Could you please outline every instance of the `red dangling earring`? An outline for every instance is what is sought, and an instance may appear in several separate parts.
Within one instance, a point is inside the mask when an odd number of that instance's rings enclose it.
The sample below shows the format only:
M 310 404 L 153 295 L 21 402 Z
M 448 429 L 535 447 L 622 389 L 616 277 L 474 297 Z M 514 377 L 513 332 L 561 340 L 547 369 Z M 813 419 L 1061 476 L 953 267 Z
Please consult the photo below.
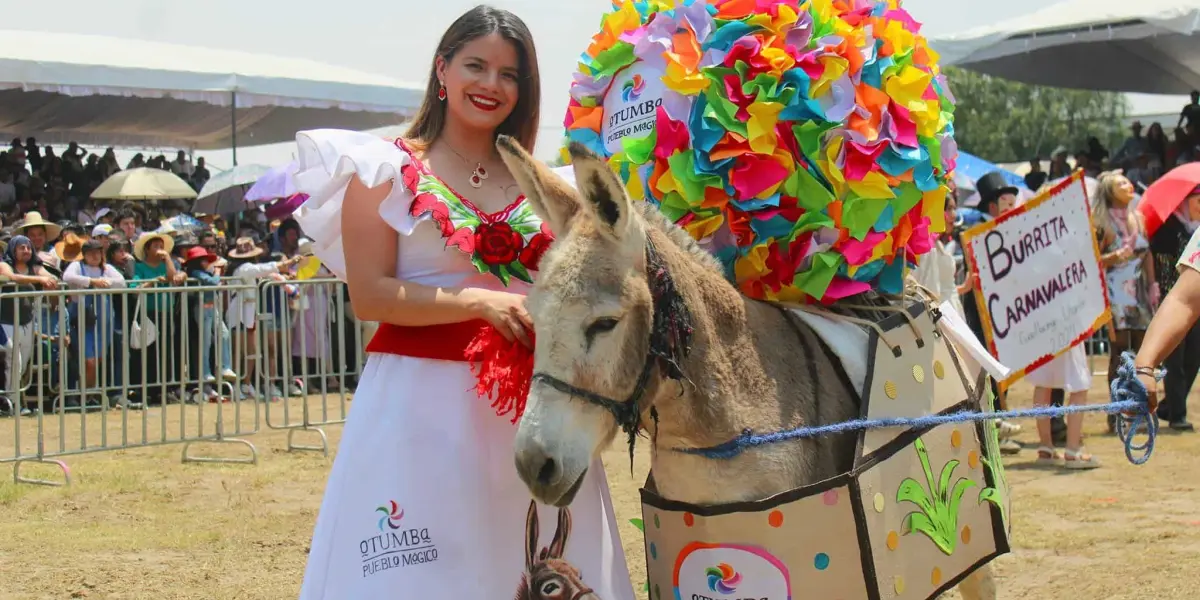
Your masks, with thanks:
M 440 101 L 445 101 L 447 97 L 447 93 L 444 84 L 440 85 L 437 96 Z

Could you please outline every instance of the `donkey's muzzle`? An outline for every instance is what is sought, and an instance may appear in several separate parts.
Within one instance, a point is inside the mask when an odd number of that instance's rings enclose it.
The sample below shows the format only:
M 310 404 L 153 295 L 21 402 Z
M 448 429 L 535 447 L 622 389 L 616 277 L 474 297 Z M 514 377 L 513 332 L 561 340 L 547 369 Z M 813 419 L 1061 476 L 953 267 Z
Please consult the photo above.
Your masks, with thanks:
M 518 445 L 515 455 L 515 463 L 519 476 L 528 488 L 532 496 L 541 503 L 561 507 L 569 505 L 578 491 L 586 473 L 586 468 L 574 478 L 568 478 L 561 461 L 552 456 L 544 447 L 535 442 L 527 442 Z

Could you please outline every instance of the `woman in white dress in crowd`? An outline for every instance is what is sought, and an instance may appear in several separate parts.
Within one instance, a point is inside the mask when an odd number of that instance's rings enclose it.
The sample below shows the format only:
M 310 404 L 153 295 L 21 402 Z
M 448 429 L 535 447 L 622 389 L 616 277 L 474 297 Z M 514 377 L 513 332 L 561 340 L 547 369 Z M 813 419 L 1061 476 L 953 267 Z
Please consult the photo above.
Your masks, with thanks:
M 538 129 L 539 81 L 534 45 L 523 21 L 507 11 L 478 6 L 457 19 L 444 34 L 436 51 L 423 104 L 404 138 L 393 142 L 347 130 L 300 131 L 297 187 L 311 196 L 297 215 L 319 258 L 348 284 L 358 318 L 383 323 L 367 348 L 369 355 L 329 479 L 315 530 L 301 595 L 302 600 L 561 598 L 580 600 L 630 600 L 634 597 L 601 464 L 590 470 L 569 510 L 535 505 L 518 477 L 512 458 L 513 415 L 499 415 L 474 392 L 475 382 L 464 349 L 486 322 L 509 338 L 529 346 L 531 322 L 523 304 L 529 280 L 552 237 L 530 210 L 493 146 L 497 134 L 510 135 L 531 150 Z

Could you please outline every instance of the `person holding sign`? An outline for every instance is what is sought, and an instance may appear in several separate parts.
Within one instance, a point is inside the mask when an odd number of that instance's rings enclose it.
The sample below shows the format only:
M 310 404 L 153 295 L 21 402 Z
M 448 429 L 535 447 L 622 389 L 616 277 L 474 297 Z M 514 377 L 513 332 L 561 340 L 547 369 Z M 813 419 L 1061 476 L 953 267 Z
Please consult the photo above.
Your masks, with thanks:
M 1008 183 L 1000 172 L 993 171 L 980 178 L 975 184 L 980 198 L 976 209 L 983 221 L 992 221 L 1015 206 L 1018 198 L 1019 189 Z M 983 320 L 979 314 L 978 305 L 975 297 L 978 273 L 972 270 L 970 261 L 967 261 L 967 274 L 962 286 L 966 291 L 960 296 L 964 319 L 981 344 L 986 345 L 988 339 L 985 335 Z M 1018 425 L 1001 421 L 998 427 L 1002 439 L 1001 450 L 1008 454 L 1014 454 L 1020 451 L 1020 446 L 1007 438 L 1021 429 Z M 1004 393 L 999 390 L 995 381 L 990 379 L 990 386 L 998 409 L 1002 410 L 1006 405 Z
M 1110 307 L 1113 319 L 1110 328 L 1110 358 L 1108 370 L 1108 380 L 1110 385 L 1116 376 L 1122 353 L 1127 350 L 1137 351 L 1159 301 L 1159 290 L 1149 250 L 1149 237 L 1146 232 L 1144 219 L 1138 211 L 1127 210 L 1136 193 L 1131 181 L 1118 171 L 1101 174 L 1097 182 L 1092 205 L 1092 220 L 1102 253 L 1101 261 L 1104 268 Z M 1116 415 L 1108 415 L 1109 432 L 1115 431 Z
M 999 172 L 993 171 L 981 177 L 976 184 L 980 199 L 976 209 L 981 215 L 984 222 L 992 220 L 1014 207 L 1017 200 L 1018 188 L 1007 183 Z M 983 321 L 979 314 L 975 297 L 975 283 L 979 274 L 969 269 L 969 264 L 965 284 L 970 284 L 961 299 L 964 310 L 964 318 L 971 329 L 982 343 L 986 344 Z
M 1062 389 L 1067 395 L 1067 402 L 1071 405 L 1086 405 L 1091 382 L 1091 374 L 1083 344 L 1074 346 L 1048 363 L 1025 375 L 1025 380 L 1035 386 L 1033 400 L 1037 408 L 1052 405 L 1052 392 L 1056 389 Z M 1066 417 L 1067 433 L 1066 448 L 1061 459 L 1053 445 L 1051 418 L 1037 418 L 1039 441 L 1037 463 L 1047 465 L 1062 465 L 1069 469 L 1092 469 L 1100 466 L 1099 460 L 1084 451 L 1082 445 L 1082 429 L 1084 413 L 1072 413 Z

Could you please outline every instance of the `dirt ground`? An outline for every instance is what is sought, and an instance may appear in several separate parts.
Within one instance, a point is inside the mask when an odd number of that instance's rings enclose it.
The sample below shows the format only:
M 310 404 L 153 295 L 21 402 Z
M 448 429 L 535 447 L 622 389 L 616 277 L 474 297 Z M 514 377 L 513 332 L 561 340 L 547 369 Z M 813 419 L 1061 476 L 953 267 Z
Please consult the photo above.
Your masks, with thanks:
M 194 406 L 86 416 L 46 417 L 43 444 L 46 449 L 80 449 L 80 431 L 88 431 L 87 447 L 161 441 L 213 432 L 218 422 L 226 433 L 261 431 L 247 437 L 259 451 L 258 465 L 182 463 L 179 444 L 68 456 L 73 485 L 56 488 L 0 481 L 0 600 L 62 599 L 261 600 L 297 597 L 313 525 L 341 426 L 326 427 L 332 452 L 287 451 L 288 434 L 267 426 L 299 421 L 304 401 L 295 400 L 285 417 L 279 404 L 260 417 L 235 405 L 206 405 L 201 415 Z M 1200 436 L 1164 433 L 1149 464 L 1137 467 L 1126 462 L 1117 439 L 1103 435 L 1103 416 L 1087 417 L 1088 447 L 1105 461 L 1104 468 L 1087 473 L 1034 468 L 1031 448 L 1005 462 L 1014 497 L 1014 552 L 996 562 L 1001 599 L 1139 600 L 1196 598 L 1200 583 L 1200 476 L 1189 472 L 1200 452 Z M 624 450 L 615 448 L 605 457 L 629 565 L 638 590 L 644 582 L 644 555 L 640 532 L 628 521 L 641 516 L 636 492 L 649 464 L 647 454 L 638 454 L 632 478 Z M 0 420 L 0 459 L 12 455 L 17 443 L 25 453 L 37 448 L 36 422 L 23 418 L 19 432 L 12 419 Z M 193 445 L 192 456 L 249 457 L 245 445 Z M 22 476 L 62 478 L 54 465 L 24 464 Z M 1014 406 L 1028 405 L 1031 389 L 1019 385 L 1013 392 Z M 1091 401 L 1106 402 L 1105 383 L 1097 376 Z M 1033 423 L 1028 421 L 1018 440 L 1034 443 Z M 312 419 L 320 419 L 321 399 L 308 399 Z M 311 433 L 294 438 L 300 444 L 320 441 Z M 340 405 L 330 404 L 330 419 L 341 413 Z M 1193 415 L 1200 406 L 1193 396 Z

